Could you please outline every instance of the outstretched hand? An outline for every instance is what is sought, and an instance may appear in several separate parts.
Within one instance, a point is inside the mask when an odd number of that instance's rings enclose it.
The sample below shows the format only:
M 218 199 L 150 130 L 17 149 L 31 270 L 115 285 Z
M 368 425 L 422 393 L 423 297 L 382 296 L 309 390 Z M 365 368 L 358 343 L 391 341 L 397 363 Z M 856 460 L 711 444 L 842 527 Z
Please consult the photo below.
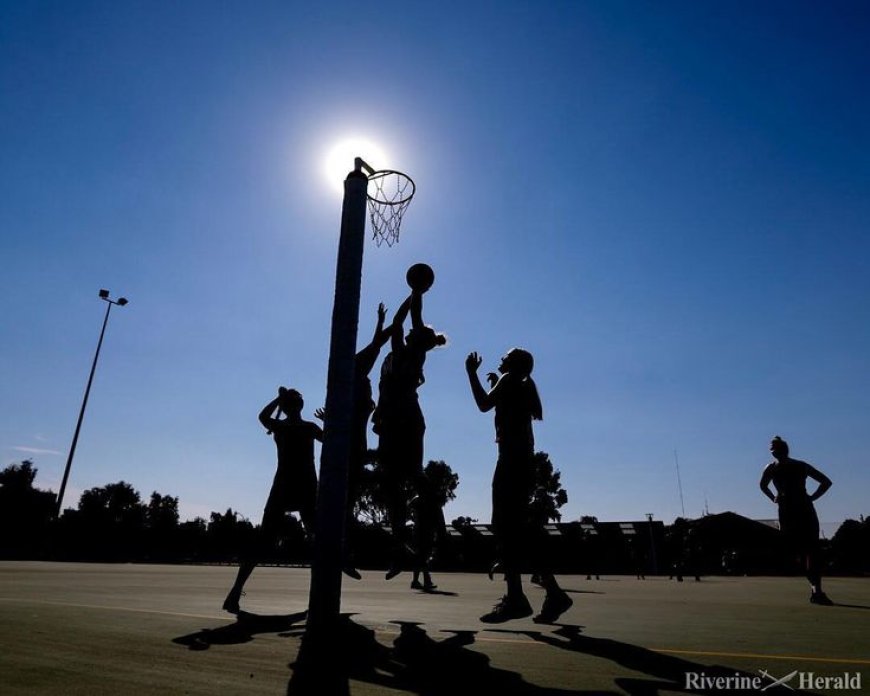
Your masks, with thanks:
M 490 387 L 494 387 L 496 383 L 497 383 L 499 379 L 499 375 L 494 372 L 490 372 L 486 374 L 486 378 L 490 386 Z
M 383 323 L 386 317 L 387 311 L 384 304 L 381 302 L 378 306 L 377 312 L 378 322 Z
M 323 407 L 319 407 L 314 411 L 314 415 L 318 420 L 325 421 L 325 410 Z
M 471 352 L 467 357 L 465 363 L 466 370 L 470 373 L 475 373 L 479 368 L 482 363 L 482 359 L 477 352 Z

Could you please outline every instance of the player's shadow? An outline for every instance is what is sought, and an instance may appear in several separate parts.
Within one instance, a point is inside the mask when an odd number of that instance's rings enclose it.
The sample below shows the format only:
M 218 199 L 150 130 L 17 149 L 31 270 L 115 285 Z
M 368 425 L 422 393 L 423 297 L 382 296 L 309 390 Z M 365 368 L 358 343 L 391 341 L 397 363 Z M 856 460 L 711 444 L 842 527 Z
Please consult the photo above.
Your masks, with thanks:
M 601 591 L 587 590 L 563 588 L 566 593 L 575 594 L 592 594 L 603 595 L 607 593 Z
M 524 635 L 549 646 L 609 660 L 628 670 L 648 675 L 649 679 L 625 676 L 613 678 L 615 686 L 632 696 L 655 696 L 663 692 L 672 693 L 706 694 L 720 696 L 723 692 L 720 687 L 704 688 L 687 682 L 687 675 L 694 674 L 713 680 L 717 678 L 743 678 L 747 680 L 761 678 L 760 687 L 768 694 L 799 694 L 808 693 L 789 686 L 774 686 L 771 680 L 763 678 L 759 673 L 751 673 L 719 665 L 706 665 L 610 639 L 596 638 L 582 635 L 580 625 L 561 625 L 558 629 L 550 633 L 526 630 L 519 631 L 501 630 L 500 632 Z M 759 689 L 751 688 L 743 689 L 736 684 L 726 692 L 732 694 L 757 694 Z
M 455 597 L 458 596 L 458 593 L 454 592 L 435 589 L 430 589 L 425 588 L 417 590 L 417 594 L 435 595 Z
M 290 635 L 286 633 L 305 620 L 308 611 L 287 615 L 258 615 L 242 611 L 238 613 L 235 623 L 229 624 L 213 629 L 205 628 L 193 633 L 175 638 L 171 642 L 185 646 L 192 650 L 207 650 L 212 645 L 240 644 L 250 642 L 256 634 L 271 633 Z
M 870 610 L 870 606 L 864 605 L 845 604 L 843 603 L 835 602 L 831 605 L 834 606 L 844 608 L 857 609 Z
M 489 657 L 470 648 L 475 642 L 476 631 L 446 631 L 450 636 L 442 640 L 435 640 L 417 623 L 397 621 L 401 632 L 389 647 L 377 641 L 374 631 L 354 623 L 347 614 L 340 619 L 340 627 L 319 641 L 304 639 L 296 662 L 292 664 L 293 674 L 288 686 L 287 696 L 349 696 L 351 680 L 423 696 L 434 696 L 440 694 L 499 694 L 525 696 L 561 696 L 590 694 L 615 694 L 619 692 L 583 691 L 541 687 L 525 681 L 520 673 L 491 666 Z

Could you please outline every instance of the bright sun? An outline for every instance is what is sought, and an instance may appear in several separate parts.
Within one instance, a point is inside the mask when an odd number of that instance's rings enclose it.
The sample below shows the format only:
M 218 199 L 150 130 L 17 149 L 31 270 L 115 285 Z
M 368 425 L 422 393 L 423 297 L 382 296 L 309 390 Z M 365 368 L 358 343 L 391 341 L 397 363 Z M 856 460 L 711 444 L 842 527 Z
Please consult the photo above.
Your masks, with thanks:
M 388 167 L 388 159 L 384 150 L 378 145 L 369 140 L 362 138 L 349 138 L 339 142 L 330 149 L 326 157 L 324 165 L 324 172 L 331 187 L 339 192 L 343 192 L 343 182 L 349 172 L 353 169 L 355 157 L 360 157 L 375 169 L 384 169 Z

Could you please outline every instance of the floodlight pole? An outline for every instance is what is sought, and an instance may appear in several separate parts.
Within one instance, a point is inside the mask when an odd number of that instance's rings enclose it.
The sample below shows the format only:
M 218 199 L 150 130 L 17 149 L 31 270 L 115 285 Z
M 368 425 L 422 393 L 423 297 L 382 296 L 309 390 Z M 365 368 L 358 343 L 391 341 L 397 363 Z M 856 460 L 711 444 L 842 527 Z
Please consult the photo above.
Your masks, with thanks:
M 60 488 L 57 498 L 55 517 L 59 518 L 61 514 L 64 495 L 80 432 L 99 356 L 111 309 L 113 305 L 123 306 L 128 303 L 127 299 L 122 297 L 117 300 L 109 299 L 109 291 L 101 289 L 98 296 L 107 303 L 107 307 L 92 365 L 73 437 Z
M 351 430 L 353 402 L 354 363 L 358 327 L 368 179 L 361 167 L 365 164 L 357 158 L 355 169 L 348 174 L 345 180 L 328 364 L 325 425 L 320 469 L 314 551 L 312 564 L 306 637 L 316 645 L 329 638 L 340 617 L 340 608 L 348 469 L 351 447 Z

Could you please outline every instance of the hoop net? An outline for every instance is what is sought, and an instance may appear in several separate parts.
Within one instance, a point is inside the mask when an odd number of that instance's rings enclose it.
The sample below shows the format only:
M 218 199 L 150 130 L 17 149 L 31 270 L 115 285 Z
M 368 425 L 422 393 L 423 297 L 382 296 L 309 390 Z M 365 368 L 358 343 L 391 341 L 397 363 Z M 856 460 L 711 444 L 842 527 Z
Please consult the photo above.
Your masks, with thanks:
M 368 203 L 373 239 L 379 247 L 385 242 L 388 247 L 398 243 L 402 218 L 415 192 L 415 184 L 409 176 L 395 170 L 382 170 L 372 173 L 368 178 Z

